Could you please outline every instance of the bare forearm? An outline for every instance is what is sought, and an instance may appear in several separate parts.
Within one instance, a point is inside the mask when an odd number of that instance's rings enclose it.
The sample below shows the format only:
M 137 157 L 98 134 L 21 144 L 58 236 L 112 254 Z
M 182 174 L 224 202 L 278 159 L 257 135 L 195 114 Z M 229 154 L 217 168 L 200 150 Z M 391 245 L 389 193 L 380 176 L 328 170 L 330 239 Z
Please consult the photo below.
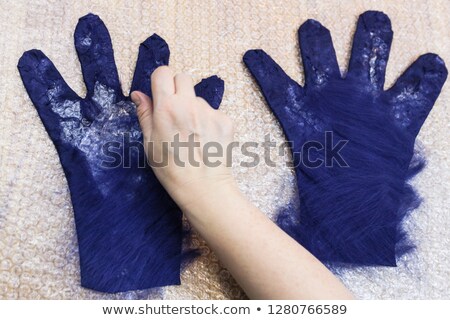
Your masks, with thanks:
M 143 93 L 133 92 L 132 97 L 137 106 L 137 112 L 144 136 L 145 146 L 148 146 L 147 142 L 157 142 L 155 147 L 150 150 L 146 149 L 148 159 L 159 159 L 165 156 L 169 161 L 167 166 L 153 166 L 154 172 L 171 196 L 183 210 L 194 228 L 200 233 L 251 298 L 274 299 L 352 298 L 347 290 L 321 263 L 282 231 L 240 193 L 233 178 L 226 156 L 222 154 L 220 166 L 210 166 L 203 163 L 204 156 L 200 147 L 194 154 L 199 165 L 192 164 L 187 149 L 164 149 L 159 142 L 174 141 L 175 136 L 185 143 L 194 132 L 201 146 L 212 141 L 226 148 L 232 141 L 233 135 L 232 121 L 224 114 L 211 108 L 205 100 L 196 97 L 191 78 L 185 74 L 175 75 L 169 67 L 160 67 L 152 73 L 152 87 L 153 101 Z M 176 158 L 186 165 L 180 167 L 174 159 Z
M 202 235 L 209 245 L 243 288 L 250 298 L 259 299 L 351 299 L 352 295 L 333 274 L 306 250 L 280 229 L 257 208 L 246 199 L 235 186 L 227 186 L 220 188 L 215 188 L 216 192 L 200 199 L 184 210 L 188 219 L 196 230 Z

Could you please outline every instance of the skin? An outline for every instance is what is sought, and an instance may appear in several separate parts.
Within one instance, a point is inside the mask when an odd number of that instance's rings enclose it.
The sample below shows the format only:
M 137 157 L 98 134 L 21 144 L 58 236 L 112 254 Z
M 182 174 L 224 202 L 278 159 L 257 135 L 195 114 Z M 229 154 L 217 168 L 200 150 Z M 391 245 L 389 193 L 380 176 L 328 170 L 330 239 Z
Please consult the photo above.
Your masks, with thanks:
M 212 109 L 204 99 L 195 96 L 192 79 L 189 75 L 182 73 L 175 75 L 171 68 L 164 66 L 158 68 L 152 75 L 152 91 L 153 101 L 143 93 L 136 91 L 130 96 L 137 107 L 137 112 L 144 137 L 144 143 L 150 165 L 153 161 L 160 162 L 164 153 L 168 161 L 168 166 L 152 166 L 158 179 L 183 211 L 190 223 L 200 234 L 235 278 L 250 298 L 255 299 L 353 299 L 352 295 L 338 279 L 318 260 L 271 221 L 240 192 L 224 157 L 213 158 L 222 162 L 217 168 L 203 164 L 203 144 L 213 141 L 220 143 L 225 151 L 227 145 L 233 141 L 233 125 L 229 117 L 220 111 Z M 199 163 L 198 167 L 188 162 L 189 156 L 187 148 L 163 150 L 161 141 L 174 141 L 174 135 L 179 134 L 180 141 L 187 141 L 192 132 L 199 143 L 201 148 L 195 148 L 194 159 Z M 177 165 L 175 160 L 180 160 L 186 163 L 184 167 Z

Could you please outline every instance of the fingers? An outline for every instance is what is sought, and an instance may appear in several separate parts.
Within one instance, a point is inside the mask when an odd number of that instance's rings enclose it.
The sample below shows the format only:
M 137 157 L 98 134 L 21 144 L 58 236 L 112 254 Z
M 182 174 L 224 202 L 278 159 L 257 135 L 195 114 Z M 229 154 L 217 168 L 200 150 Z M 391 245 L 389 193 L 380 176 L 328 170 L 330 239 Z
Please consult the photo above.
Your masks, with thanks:
M 262 50 L 250 50 L 245 53 L 243 59 L 245 64 L 261 88 L 264 96 L 270 105 L 278 109 L 284 106 L 279 105 L 279 96 L 286 93 L 284 92 L 289 85 L 299 85 L 289 77 L 273 59 Z
M 210 78 L 204 79 L 196 85 L 194 89 L 197 96 L 202 98 L 206 100 L 211 107 L 215 109 L 218 109 L 222 100 L 224 92 L 224 81 L 216 76 L 211 76 Z
M 97 15 L 89 14 L 80 18 L 75 31 L 75 45 L 82 69 L 83 75 L 87 90 L 87 97 L 89 98 L 93 96 L 95 88 L 97 82 L 114 90 L 117 95 L 123 95 L 121 89 L 117 70 L 114 59 L 113 50 L 109 33 L 106 27 L 102 21 Z
M 139 52 L 134 75 L 130 92 L 135 91 L 139 91 L 151 97 L 151 85 L 150 83 L 151 75 L 159 66 L 168 65 L 170 53 L 168 45 L 162 38 L 155 34 L 144 41 L 139 48 Z
M 80 99 L 77 95 L 66 83 L 51 61 L 40 50 L 31 50 L 24 53 L 20 59 L 18 65 L 18 69 L 26 89 L 32 101 L 35 106 L 42 121 L 53 141 L 60 139 L 60 122 L 74 120 L 78 121 L 81 119 L 80 106 Z
M 441 91 L 443 85 L 447 77 L 448 72 L 444 62 L 440 57 L 435 54 L 429 53 L 419 57 L 400 77 L 396 82 L 393 87 L 386 92 L 387 97 L 393 105 L 392 112 L 395 120 L 412 134 L 417 135 L 422 125 L 432 108 Z
M 156 69 L 151 76 L 151 84 L 154 104 L 156 105 L 166 97 L 174 94 L 187 96 L 188 97 L 193 97 L 197 96 L 203 98 L 213 109 L 218 109 L 223 97 L 224 89 L 224 81 L 216 76 L 212 76 L 203 80 L 194 87 L 192 78 L 188 74 L 182 73 L 175 75 L 171 68 L 166 66 L 164 66 Z
M 174 79 L 175 83 L 175 90 L 176 94 L 178 94 L 193 97 L 195 96 L 195 93 L 191 76 L 185 73 L 180 73 L 176 75 Z
M 306 81 L 305 82 L 305 86 L 319 86 L 327 82 L 331 78 L 340 78 L 340 73 L 331 37 L 329 30 L 322 26 L 319 22 L 309 19 L 300 28 L 298 34 Z
M 289 136 L 292 129 L 298 126 L 298 122 L 302 113 L 305 113 L 304 96 L 303 88 L 294 81 L 262 50 L 249 50 L 244 56 L 244 62 L 258 83 L 267 102 Z
M 168 96 L 175 94 L 175 90 L 174 73 L 170 67 L 163 66 L 158 68 L 152 73 L 151 78 L 151 84 L 153 101 L 156 106 Z
M 131 94 L 131 99 L 136 105 L 136 110 L 140 125 L 142 131 L 144 136 L 148 137 L 150 135 L 152 127 L 152 121 L 153 105 L 150 97 L 143 93 L 139 91 L 133 91 Z
M 391 27 L 391 23 L 388 17 L 384 13 L 375 11 L 368 11 L 360 15 L 357 25 L 356 31 L 354 35 L 352 51 L 349 64 L 348 77 L 352 77 L 356 78 L 360 81 L 364 81 L 368 84 L 370 89 L 375 90 L 382 90 L 384 85 L 386 67 L 389 55 L 393 34 Z

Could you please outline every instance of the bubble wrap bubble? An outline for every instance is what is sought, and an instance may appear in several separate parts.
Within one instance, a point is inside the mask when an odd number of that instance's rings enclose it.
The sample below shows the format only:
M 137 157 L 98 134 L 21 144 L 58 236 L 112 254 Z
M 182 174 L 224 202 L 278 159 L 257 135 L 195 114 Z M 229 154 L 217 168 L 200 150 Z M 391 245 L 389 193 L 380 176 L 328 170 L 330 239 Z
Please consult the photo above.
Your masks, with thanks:
M 262 48 L 276 60 L 290 76 L 303 82 L 296 32 L 301 23 L 310 18 L 318 20 L 331 31 L 340 66 L 347 66 L 352 36 L 358 14 L 370 9 L 384 11 L 391 18 L 395 35 L 387 72 L 386 86 L 390 86 L 403 70 L 421 54 L 429 51 L 438 53 L 450 65 L 450 46 L 448 34 L 450 7 L 446 1 L 374 1 L 271 1 L 245 0 L 221 1 L 180 0 L 152 1 L 67 1 L 45 0 L 27 1 L 7 0 L 0 3 L 0 64 L 2 73 L 0 87 L 0 299 L 127 299 L 150 298 L 181 299 L 239 299 L 247 297 L 201 238 L 196 236 L 193 244 L 202 248 L 204 255 L 182 272 L 182 286 L 110 295 L 94 292 L 80 287 L 77 245 L 71 204 L 67 184 L 55 150 L 22 85 L 16 66 L 18 58 L 26 49 L 39 48 L 49 56 L 72 88 L 81 95 L 85 93 L 79 64 L 73 44 L 73 31 L 79 17 L 91 11 L 101 16 L 110 31 L 120 76 L 126 93 L 129 87 L 139 44 L 155 31 L 168 42 L 172 53 L 171 64 L 176 70 L 190 72 L 196 80 L 216 73 L 226 81 L 226 92 L 221 107 L 235 122 L 237 140 L 263 142 L 265 134 L 270 133 L 277 143 L 285 141 L 282 131 L 242 63 L 242 54 L 250 48 Z M 448 130 L 450 115 L 445 109 L 450 100 L 450 93 L 447 83 L 419 136 L 420 144 L 428 159 L 428 165 L 413 182 L 425 202 L 407 221 L 407 226 L 417 245 L 417 250 L 404 257 L 397 268 L 364 268 L 340 271 L 339 276 L 358 298 L 373 299 L 387 299 L 450 298 L 450 234 L 450 183 Z M 284 164 L 273 168 L 262 164 L 254 168 L 245 168 L 237 165 L 246 158 L 238 152 L 234 155 L 234 173 L 243 192 L 268 216 L 273 217 L 279 208 L 291 201 L 297 201 L 293 172 Z M 281 164 L 283 159 L 274 151 L 271 158 Z

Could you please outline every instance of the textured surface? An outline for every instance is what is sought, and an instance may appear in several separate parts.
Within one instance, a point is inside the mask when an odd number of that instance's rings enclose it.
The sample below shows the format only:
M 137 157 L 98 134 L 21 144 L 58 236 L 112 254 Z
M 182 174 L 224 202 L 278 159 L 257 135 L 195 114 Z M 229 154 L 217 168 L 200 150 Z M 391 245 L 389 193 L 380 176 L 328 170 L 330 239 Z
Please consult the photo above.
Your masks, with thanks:
M 293 80 L 262 50 L 248 50 L 244 56 L 244 62 L 260 87 L 266 100 L 282 127 L 291 148 L 299 192 L 300 205 L 284 208 L 277 218 L 278 225 L 324 263 L 336 264 L 396 266 L 396 259 L 412 248 L 411 242 L 403 228 L 404 219 L 420 202 L 417 195 L 406 181 L 423 168 L 423 161 L 419 160 L 420 156 L 411 164 L 416 136 L 440 92 L 448 73 L 444 63 L 437 55 L 428 53 L 419 57 L 396 82 L 392 89 L 384 91 L 383 86 L 392 37 L 392 31 L 389 19 L 384 13 L 377 11 L 367 11 L 359 17 L 353 41 L 349 67 L 344 79 L 341 76 L 329 31 L 316 20 L 308 19 L 299 29 L 299 42 L 306 82 L 303 87 Z
M 235 120 L 238 141 L 264 141 L 264 135 L 269 132 L 277 142 L 285 141 L 281 129 L 266 105 L 257 87 L 242 64 L 242 54 L 250 48 L 264 48 L 290 76 L 303 82 L 296 39 L 297 28 L 309 18 L 317 19 L 331 31 L 341 68 L 346 68 L 350 52 L 351 37 L 359 14 L 370 9 L 385 11 L 391 18 L 394 38 L 385 87 L 389 87 L 408 65 L 424 52 L 436 52 L 448 63 L 450 59 L 450 44 L 448 36 L 450 9 L 447 1 L 327 1 L 286 1 L 281 4 L 270 1 L 178 1 L 104 1 L 100 2 L 84 1 L 12 1 L 2 1 L 0 13 L 0 63 L 2 71 L 0 92 L 0 298 L 7 298 L 184 298 L 239 298 L 246 297 L 201 240 L 194 241 L 205 251 L 203 256 L 182 273 L 182 286 L 114 295 L 102 295 L 79 287 L 78 257 L 72 210 L 66 181 L 55 150 L 22 86 L 16 67 L 18 58 L 26 50 L 35 47 L 45 51 L 74 90 L 82 96 L 85 92 L 75 49 L 72 43 L 73 29 L 79 17 L 92 11 L 102 17 L 111 34 L 121 81 L 125 92 L 130 85 L 139 43 L 155 31 L 170 44 L 172 54 L 171 65 L 178 70 L 190 72 L 198 80 L 212 74 L 217 74 L 227 83 L 222 109 Z M 450 117 L 445 107 L 450 102 L 450 93 L 447 83 L 419 135 L 420 145 L 427 157 L 428 166 L 412 181 L 425 202 L 408 220 L 406 225 L 418 247 L 416 251 L 403 257 L 398 268 L 364 268 L 341 272 L 340 277 L 359 298 L 450 298 L 450 268 L 447 263 L 450 257 L 450 223 L 449 206 L 450 182 L 448 129 Z M 243 191 L 268 215 L 274 216 L 278 209 L 295 197 L 295 179 L 292 171 L 284 165 L 272 169 L 262 164 L 253 169 L 236 166 L 235 173 Z M 246 158 L 238 153 L 234 156 L 236 165 Z M 274 151 L 272 159 L 281 160 Z
M 182 253 L 182 213 L 161 185 L 150 167 L 146 165 L 141 133 L 134 104 L 122 92 L 114 57 L 111 40 L 107 28 L 98 16 L 90 13 L 80 18 L 75 30 L 74 39 L 87 91 L 86 98 L 78 97 L 60 75 L 53 63 L 39 50 L 34 49 L 24 52 L 18 63 L 18 69 L 24 85 L 56 149 L 69 186 L 75 220 L 80 260 L 81 283 L 83 287 L 102 292 L 114 293 L 180 284 L 180 267 L 183 255 L 190 258 L 194 252 Z M 150 96 L 150 75 L 157 67 L 168 64 L 170 52 L 168 46 L 162 38 L 154 34 L 141 43 L 130 92 L 138 89 Z M 224 92 L 224 82 L 214 75 L 195 86 L 197 94 L 209 102 L 212 107 L 218 108 Z

